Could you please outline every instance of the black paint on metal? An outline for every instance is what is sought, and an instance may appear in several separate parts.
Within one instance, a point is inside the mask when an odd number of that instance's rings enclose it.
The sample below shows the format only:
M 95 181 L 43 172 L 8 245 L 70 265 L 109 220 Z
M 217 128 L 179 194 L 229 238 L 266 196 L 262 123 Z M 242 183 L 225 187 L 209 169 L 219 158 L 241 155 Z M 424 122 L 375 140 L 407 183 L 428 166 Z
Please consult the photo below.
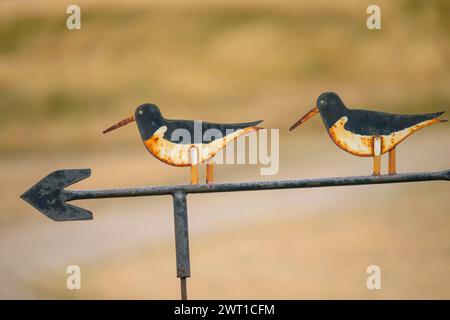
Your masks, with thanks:
M 58 221 L 92 220 L 93 216 L 91 212 L 82 208 L 68 204 L 65 202 L 71 200 L 65 188 L 66 187 L 89 177 L 91 173 L 91 169 L 70 169 L 66 170 L 60 170 L 52 172 L 37 183 L 20 197 L 49 218 Z
M 367 136 L 374 136 L 387 135 L 407 129 L 427 120 L 435 119 L 445 112 L 440 112 L 425 114 L 394 114 L 370 110 L 352 109 L 347 108 L 339 96 L 333 92 L 325 92 L 318 97 L 316 104 L 326 128 L 329 130 L 337 121 L 343 117 L 347 117 L 348 121 L 345 125 L 345 129 L 355 134 Z
M 66 201 L 82 199 L 111 198 L 163 195 L 172 195 L 178 192 L 183 192 L 187 194 L 244 191 L 270 190 L 277 189 L 307 188 L 337 186 L 345 186 L 362 185 L 426 181 L 441 180 L 450 180 L 450 170 L 432 172 L 412 173 L 391 175 L 369 176 L 338 177 L 292 180 L 258 181 L 252 182 L 246 182 L 215 184 L 183 185 L 167 186 L 155 186 L 115 189 L 74 190 L 65 191 Z
M 189 250 L 188 225 L 187 207 L 186 194 L 182 192 L 176 192 L 173 196 L 174 215 L 175 233 L 176 254 L 177 272 L 177 277 L 182 278 L 190 277 Z
M 92 218 L 92 213 L 84 209 L 66 203 L 67 201 L 87 199 L 131 197 L 164 195 L 189 194 L 243 191 L 249 191 L 283 189 L 362 185 L 443 180 L 450 180 L 450 169 L 442 171 L 373 176 L 338 177 L 292 180 L 261 181 L 215 184 L 189 185 L 159 186 L 154 186 L 114 189 L 72 190 L 65 190 L 64 188 L 76 182 L 83 180 L 90 176 L 91 169 L 73 169 L 69 170 L 59 170 L 50 174 L 40 181 L 21 196 L 25 200 L 48 217 L 56 221 L 87 220 Z
M 187 300 L 187 289 L 186 278 L 190 277 L 190 267 L 188 226 L 187 205 L 186 193 L 180 191 L 173 194 L 174 223 L 175 229 L 175 242 L 176 254 L 177 276 L 180 280 L 181 300 Z

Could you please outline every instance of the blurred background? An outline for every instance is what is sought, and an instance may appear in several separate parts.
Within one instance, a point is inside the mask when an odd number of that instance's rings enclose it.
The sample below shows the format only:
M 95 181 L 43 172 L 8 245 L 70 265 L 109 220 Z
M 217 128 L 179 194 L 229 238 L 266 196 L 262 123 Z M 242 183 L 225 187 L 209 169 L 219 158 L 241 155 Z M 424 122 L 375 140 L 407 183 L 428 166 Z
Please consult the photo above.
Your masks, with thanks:
M 136 105 L 149 101 L 158 104 L 167 118 L 200 119 L 213 122 L 233 122 L 263 119 L 265 128 L 280 128 L 280 170 L 276 176 L 261 176 L 258 165 L 223 165 L 216 168 L 216 182 L 372 174 L 372 160 L 349 155 L 332 144 L 318 116 L 290 133 L 286 129 L 310 108 L 323 91 L 337 91 L 348 106 L 398 113 L 420 113 L 450 110 L 450 2 L 444 0 L 426 1 L 415 0 L 375 1 L 381 7 L 382 31 L 366 29 L 367 8 L 374 1 L 275 1 L 137 0 L 125 1 L 76 0 L 81 9 L 81 30 L 66 29 L 66 8 L 75 1 L 2 0 L 0 10 L 0 298 L 102 299 L 107 298 L 167 299 L 180 297 L 176 271 L 171 197 L 79 201 L 75 203 L 94 212 L 94 221 L 60 223 L 52 222 L 20 199 L 19 195 L 51 171 L 64 168 L 92 168 L 92 176 L 73 188 L 108 188 L 143 185 L 188 184 L 190 169 L 169 167 L 151 157 L 145 149 L 133 124 L 104 136 L 100 131 L 134 112 Z M 448 182 L 423 183 L 202 195 L 189 196 L 189 213 L 192 278 L 188 280 L 188 297 L 205 299 L 398 298 L 450 298 L 450 203 Z M 397 147 L 398 172 L 432 171 L 450 168 L 450 127 L 444 123 L 423 129 Z M 82 271 L 82 290 L 66 290 L 66 266 L 78 264 Z M 381 290 L 366 289 L 366 267 L 374 264 L 381 267 Z M 387 163 L 384 158 L 382 170 L 386 173 Z

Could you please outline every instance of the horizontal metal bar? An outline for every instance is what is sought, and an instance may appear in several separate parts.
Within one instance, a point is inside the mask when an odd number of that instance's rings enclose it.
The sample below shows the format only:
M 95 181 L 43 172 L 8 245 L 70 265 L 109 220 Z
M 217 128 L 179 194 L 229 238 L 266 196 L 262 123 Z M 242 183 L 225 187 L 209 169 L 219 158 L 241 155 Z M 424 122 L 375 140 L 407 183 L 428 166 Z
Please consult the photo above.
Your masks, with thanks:
M 433 172 L 410 173 L 391 175 L 369 176 L 336 177 L 294 180 L 261 181 L 215 184 L 191 185 L 157 186 L 137 187 L 133 188 L 113 189 L 72 190 L 65 190 L 66 201 L 82 199 L 111 198 L 164 195 L 173 195 L 180 192 L 187 194 L 192 193 L 207 193 L 264 190 L 305 188 L 325 187 L 332 186 L 346 186 L 395 183 L 441 180 L 450 180 L 450 169 L 441 171 Z

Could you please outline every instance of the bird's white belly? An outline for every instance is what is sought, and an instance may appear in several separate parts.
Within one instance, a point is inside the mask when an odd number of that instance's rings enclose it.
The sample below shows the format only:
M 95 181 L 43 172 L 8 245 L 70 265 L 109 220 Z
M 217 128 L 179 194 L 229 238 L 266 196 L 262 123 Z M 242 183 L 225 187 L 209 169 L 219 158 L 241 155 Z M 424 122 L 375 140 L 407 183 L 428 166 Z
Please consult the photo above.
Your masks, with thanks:
M 348 118 L 344 116 L 339 119 L 328 131 L 331 138 L 336 145 L 346 151 L 354 155 L 363 157 L 374 156 L 374 136 L 360 135 L 347 130 L 344 128 L 345 124 L 348 120 Z M 432 120 L 427 120 L 405 129 L 386 135 L 380 135 L 381 141 L 381 154 L 385 153 L 389 151 L 411 134 L 419 129 L 440 121 L 437 119 L 430 119 Z
M 191 155 L 191 149 L 194 148 L 197 150 L 198 159 L 197 163 L 202 163 L 213 157 L 231 141 L 244 134 L 259 129 L 256 127 L 250 127 L 238 130 L 222 138 L 218 139 L 206 144 L 178 144 L 164 138 L 164 134 L 167 130 L 167 126 L 162 126 L 147 140 L 144 143 L 149 152 L 158 159 L 170 165 L 177 166 L 190 166 L 192 162 Z

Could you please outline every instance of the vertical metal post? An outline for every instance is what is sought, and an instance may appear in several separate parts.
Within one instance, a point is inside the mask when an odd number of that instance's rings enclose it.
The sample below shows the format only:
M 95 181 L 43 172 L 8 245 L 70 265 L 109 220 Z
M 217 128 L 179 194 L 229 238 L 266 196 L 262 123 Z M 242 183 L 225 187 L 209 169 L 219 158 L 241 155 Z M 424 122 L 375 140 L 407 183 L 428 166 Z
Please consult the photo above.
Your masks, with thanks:
M 190 267 L 189 248 L 188 225 L 187 208 L 186 193 L 178 191 L 173 194 L 174 215 L 175 235 L 176 256 L 177 272 L 177 277 L 180 278 L 181 300 L 187 300 L 187 293 L 186 278 L 190 278 Z

